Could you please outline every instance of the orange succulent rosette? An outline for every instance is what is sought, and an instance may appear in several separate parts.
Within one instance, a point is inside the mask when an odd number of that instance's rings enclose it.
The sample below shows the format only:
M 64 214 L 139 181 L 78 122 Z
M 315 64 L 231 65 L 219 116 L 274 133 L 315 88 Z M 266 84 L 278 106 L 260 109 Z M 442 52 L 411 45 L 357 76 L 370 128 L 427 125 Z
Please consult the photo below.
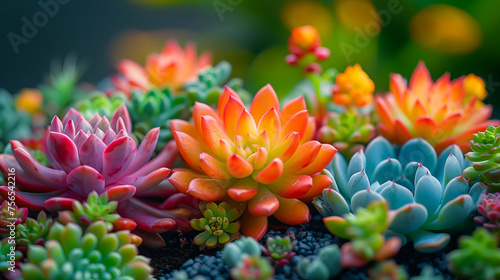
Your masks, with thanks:
M 217 112 L 206 104 L 196 103 L 193 110 L 193 124 L 182 120 L 171 120 L 171 129 L 181 155 L 190 169 L 176 169 L 169 180 L 180 192 L 188 194 L 205 201 L 226 201 L 231 204 L 240 203 L 244 212 L 241 218 L 241 231 L 245 235 L 260 239 L 266 231 L 268 223 L 267 217 L 272 215 L 282 222 L 293 225 L 308 222 L 310 217 L 308 207 L 301 201 L 310 201 L 332 183 L 330 177 L 319 174 L 331 161 L 336 152 L 335 147 L 311 140 L 315 132 L 314 118 L 309 117 L 304 98 L 300 97 L 292 100 L 281 109 L 276 93 L 271 86 L 267 85 L 256 94 L 249 110 L 245 108 L 238 94 L 227 86 L 219 98 Z
M 464 76 L 451 81 L 449 73 L 446 73 L 435 82 L 431 78 L 430 74 L 424 63 L 420 62 L 416 68 L 407 86 L 406 80 L 400 74 L 390 74 L 390 93 L 384 96 L 376 96 L 377 112 L 380 118 L 379 129 L 381 134 L 389 140 L 400 145 L 412 138 L 422 137 L 434 146 L 438 154 L 449 145 L 456 144 L 461 148 L 464 153 L 470 151 L 469 143 L 473 134 L 484 130 L 490 125 L 496 126 L 500 125 L 500 120 L 489 120 L 492 113 L 492 107 L 484 104 L 479 105 L 477 96 L 467 96 L 465 87 Z
M 131 60 L 125 59 L 119 62 L 117 66 L 118 71 L 122 77 L 112 76 L 112 82 L 115 87 L 129 96 L 132 90 L 137 90 L 145 92 L 153 88 L 162 89 L 169 87 L 175 92 L 180 87 L 188 82 L 196 80 L 200 71 L 204 70 L 212 64 L 212 55 L 207 51 L 197 58 L 196 46 L 191 43 L 186 44 L 185 49 L 182 49 L 176 40 L 169 40 L 166 44 L 161 53 L 150 54 L 147 58 L 145 68 Z

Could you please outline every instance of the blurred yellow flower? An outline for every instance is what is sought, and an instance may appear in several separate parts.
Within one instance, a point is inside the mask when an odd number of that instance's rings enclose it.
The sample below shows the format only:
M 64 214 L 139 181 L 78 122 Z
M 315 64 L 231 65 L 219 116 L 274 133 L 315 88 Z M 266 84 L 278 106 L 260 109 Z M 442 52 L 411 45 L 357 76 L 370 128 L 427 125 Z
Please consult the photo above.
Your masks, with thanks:
M 22 89 L 18 96 L 17 96 L 15 105 L 18 110 L 21 111 L 25 111 L 31 114 L 32 114 L 36 113 L 40 111 L 40 108 L 43 102 L 43 97 L 41 93 L 37 89 L 25 88 L 23 89 Z
M 370 78 L 362 69 L 360 65 L 358 64 L 352 66 L 348 66 L 344 73 L 339 73 L 336 78 L 335 82 L 337 86 L 333 92 L 333 101 L 339 105 L 352 105 L 360 107 L 367 105 L 373 102 L 373 95 L 375 88 L 374 82 Z
M 482 41 L 482 32 L 480 27 L 476 20 L 469 14 L 465 11 L 449 5 L 441 4 L 434 4 L 422 10 L 413 17 L 410 23 L 410 32 L 413 39 L 422 46 L 433 50 L 437 50 L 445 53 L 462 54 L 469 53 L 478 48 Z
M 464 82 L 465 89 L 465 93 L 467 97 L 477 97 L 477 99 L 481 101 L 485 99 L 488 93 L 487 93 L 484 80 L 477 76 L 471 73 L 465 77 Z
M 323 36 L 329 36 L 331 33 L 334 25 L 332 15 L 324 5 L 315 1 L 291 1 L 283 6 L 281 13 L 281 18 L 287 28 L 292 29 L 301 26 L 310 25 L 315 26 Z
M 376 30 L 380 31 L 382 22 L 379 15 L 377 10 L 373 4 L 371 0 L 338 0 L 334 2 L 334 6 L 336 15 L 339 20 L 344 27 L 351 31 L 356 31 L 356 29 L 364 29 L 369 24 L 374 24 L 379 27 Z
M 306 52 L 311 51 L 320 46 L 321 42 L 320 37 L 316 28 L 312 26 L 304 26 L 300 27 L 297 27 L 292 30 L 291 35 L 289 39 L 289 45 L 295 47 L 299 48 L 302 52 Z

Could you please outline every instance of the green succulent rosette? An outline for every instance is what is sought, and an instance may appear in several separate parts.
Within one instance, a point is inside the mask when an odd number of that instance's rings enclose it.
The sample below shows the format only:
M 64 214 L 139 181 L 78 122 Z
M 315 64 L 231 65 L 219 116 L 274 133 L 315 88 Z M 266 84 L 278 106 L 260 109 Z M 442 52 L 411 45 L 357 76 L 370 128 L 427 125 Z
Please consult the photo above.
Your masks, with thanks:
M 44 244 L 50 229 L 53 223 L 53 218 L 47 217 L 46 213 L 42 211 L 38 214 L 37 219 L 27 218 L 24 223 L 20 224 L 16 226 L 16 235 L 17 249 L 26 254 L 27 249 L 29 245 L 42 245 Z
M 489 126 L 484 132 L 479 132 L 473 135 L 473 140 L 471 140 L 470 145 L 472 151 L 464 155 L 474 164 L 464 171 L 464 177 L 473 181 L 478 180 L 484 183 L 494 192 L 500 192 L 500 127 Z
M 106 116 L 110 119 L 113 114 L 118 108 L 118 107 L 127 102 L 127 98 L 124 94 L 117 92 L 108 97 L 105 93 L 99 92 L 94 92 L 90 98 L 81 100 L 76 103 L 73 107 L 83 115 L 87 119 L 92 118 L 96 113 L 100 116 Z

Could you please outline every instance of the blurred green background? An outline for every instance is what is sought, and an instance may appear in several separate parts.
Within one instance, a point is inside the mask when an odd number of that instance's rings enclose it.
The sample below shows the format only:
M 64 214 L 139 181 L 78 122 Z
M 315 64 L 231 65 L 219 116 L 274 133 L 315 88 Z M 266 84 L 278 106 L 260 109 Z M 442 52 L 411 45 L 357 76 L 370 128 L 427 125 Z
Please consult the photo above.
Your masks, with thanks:
M 113 67 L 121 58 L 129 58 L 143 63 L 148 53 L 160 51 L 168 38 L 178 38 L 181 42 L 196 41 L 199 50 L 210 50 L 214 55 L 214 62 L 227 59 L 233 66 L 233 76 L 244 78 L 246 88 L 253 92 L 270 82 L 280 95 L 284 95 L 303 76 L 299 69 L 291 68 L 283 62 L 287 51 L 287 38 L 292 27 L 311 24 L 318 28 L 324 44 L 332 50 L 332 56 L 322 65 L 343 71 L 347 65 L 359 63 L 375 82 L 377 91 L 387 91 L 390 72 L 397 72 L 408 78 L 420 59 L 425 61 L 434 79 L 449 71 L 453 78 L 472 73 L 484 78 L 490 96 L 485 101 L 500 107 L 500 53 L 498 49 L 500 42 L 500 0 L 459 1 L 403 0 L 329 0 L 288 1 L 240 0 L 87 0 L 52 0 L 26 1 L 2 1 L 0 30 L 2 35 L 0 77 L 0 86 L 14 93 L 25 87 L 34 87 L 43 82 L 53 58 L 62 58 L 69 53 L 77 54 L 86 71 L 81 81 L 95 84 L 117 71 Z M 27 21 L 39 25 L 34 32 L 22 35 Z M 45 11 L 46 19 L 39 11 Z

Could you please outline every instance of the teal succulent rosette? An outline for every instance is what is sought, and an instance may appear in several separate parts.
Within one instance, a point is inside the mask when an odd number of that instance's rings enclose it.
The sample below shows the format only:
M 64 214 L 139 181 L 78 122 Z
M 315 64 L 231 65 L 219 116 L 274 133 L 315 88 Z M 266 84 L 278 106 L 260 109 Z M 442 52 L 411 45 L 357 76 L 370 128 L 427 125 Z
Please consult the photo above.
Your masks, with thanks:
M 411 240 L 416 250 L 424 252 L 435 252 L 446 246 L 450 238 L 449 232 L 453 232 L 457 227 L 465 225 L 474 214 L 481 195 L 485 193 L 487 187 L 481 183 L 470 185 L 462 175 L 463 171 L 469 164 L 459 147 L 455 145 L 449 146 L 438 156 L 432 145 L 419 137 L 406 142 L 399 150 L 383 137 L 377 137 L 368 144 L 365 151 L 359 151 L 347 162 L 341 154 L 337 153 L 329 166 L 323 172 L 332 177 L 333 184 L 323 191 L 322 195 L 314 199 L 313 204 L 323 216 L 343 216 L 350 213 L 355 213 L 360 208 L 366 208 L 371 202 L 385 200 L 389 203 L 389 209 L 394 218 L 385 235 L 399 236 L 404 242 Z
M 464 177 L 471 180 L 478 180 L 486 184 L 492 192 L 500 192 L 500 127 L 489 126 L 484 132 L 479 132 L 473 135 L 473 140 L 471 140 L 470 145 L 472 151 L 466 154 L 466 157 L 473 163 L 471 167 L 467 168 L 464 172 Z

